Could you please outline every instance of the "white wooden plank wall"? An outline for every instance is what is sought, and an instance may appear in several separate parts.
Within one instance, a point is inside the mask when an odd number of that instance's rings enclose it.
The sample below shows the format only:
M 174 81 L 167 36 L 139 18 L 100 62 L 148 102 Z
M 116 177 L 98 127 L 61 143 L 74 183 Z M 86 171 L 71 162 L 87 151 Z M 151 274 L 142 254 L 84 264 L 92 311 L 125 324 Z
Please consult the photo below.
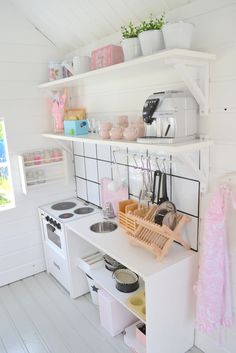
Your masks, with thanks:
M 27 150 L 45 148 L 52 145 L 46 140 L 40 137 L 40 133 L 50 130 L 50 124 L 45 97 L 37 89 L 37 84 L 47 80 L 47 66 L 48 60 L 57 58 L 61 53 L 21 15 L 8 0 L 0 0 L 0 44 L 1 48 L 0 63 L 0 116 L 5 118 L 16 200 L 16 208 L 0 212 L 0 286 L 41 271 L 45 268 L 41 240 L 37 211 L 39 205 L 70 196 L 74 191 L 74 186 L 65 186 L 61 183 L 49 186 L 43 186 L 33 190 L 26 196 L 21 193 L 19 174 L 16 155 Z
M 236 122 L 235 118 L 236 108 L 235 98 L 236 86 L 236 42 L 235 38 L 236 32 L 236 2 L 231 0 L 204 1 L 200 0 L 168 13 L 167 17 L 172 20 L 186 19 L 196 25 L 193 49 L 212 52 L 217 54 L 217 60 L 211 67 L 210 99 L 211 111 L 208 117 L 200 117 L 200 132 L 208 135 L 216 143 L 212 149 L 210 167 L 211 171 L 209 192 L 203 196 L 201 213 L 202 217 L 213 191 L 217 185 L 219 176 L 231 171 L 236 171 L 236 156 L 235 152 L 236 140 Z M 88 110 L 88 116 L 100 119 L 109 118 L 114 121 L 118 115 L 127 114 L 132 118 L 140 116 L 143 103 L 148 95 L 155 91 L 173 87 L 170 83 L 173 79 L 175 89 L 182 86 L 177 77 L 166 74 L 153 75 L 152 77 L 146 77 L 144 82 L 141 72 L 139 76 L 130 80 L 123 78 L 114 82 L 103 83 L 98 87 L 90 87 L 72 94 L 72 104 L 79 105 L 85 105 Z M 220 347 L 217 335 L 207 336 L 196 334 L 196 344 L 207 353 L 222 353 L 226 351 L 232 353 L 236 352 L 236 323 L 233 328 L 227 331 L 223 344 L 224 348 Z M 235 235 L 236 219 L 234 210 L 230 216 L 229 237 L 231 268 L 231 275 L 233 290 L 233 299 L 234 309 L 236 313 L 236 239 Z M 119 43 L 120 33 L 115 34 L 87 46 L 75 53 L 89 54 L 92 49 L 108 43 Z

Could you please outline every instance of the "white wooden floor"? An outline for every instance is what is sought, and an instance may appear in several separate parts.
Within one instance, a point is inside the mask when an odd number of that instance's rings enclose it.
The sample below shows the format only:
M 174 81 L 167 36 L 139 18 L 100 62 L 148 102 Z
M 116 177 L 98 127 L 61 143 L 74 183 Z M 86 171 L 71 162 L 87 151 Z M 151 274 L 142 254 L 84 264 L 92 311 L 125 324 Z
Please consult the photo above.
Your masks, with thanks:
M 112 338 L 99 324 L 99 318 L 98 309 L 92 303 L 89 295 L 84 296 L 76 300 L 71 300 L 65 290 L 53 279 L 45 273 L 42 273 L 37 275 L 1 288 L 0 289 L 0 353 L 95 353 L 99 352 L 106 353 L 130 353 L 130 350 L 124 345 L 122 335 Z M 199 350 L 194 348 L 189 352 L 194 353 L 199 353 Z

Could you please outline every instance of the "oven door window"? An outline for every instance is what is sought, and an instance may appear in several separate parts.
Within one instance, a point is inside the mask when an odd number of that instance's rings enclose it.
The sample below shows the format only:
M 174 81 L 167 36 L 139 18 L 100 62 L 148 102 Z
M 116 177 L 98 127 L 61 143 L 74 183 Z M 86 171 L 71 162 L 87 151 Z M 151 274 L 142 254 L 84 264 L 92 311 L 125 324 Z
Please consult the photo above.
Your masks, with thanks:
M 60 236 L 56 234 L 56 227 L 55 229 L 52 225 L 48 224 L 46 225 L 47 229 L 47 236 L 50 241 L 54 243 L 57 247 L 61 248 L 61 241 Z

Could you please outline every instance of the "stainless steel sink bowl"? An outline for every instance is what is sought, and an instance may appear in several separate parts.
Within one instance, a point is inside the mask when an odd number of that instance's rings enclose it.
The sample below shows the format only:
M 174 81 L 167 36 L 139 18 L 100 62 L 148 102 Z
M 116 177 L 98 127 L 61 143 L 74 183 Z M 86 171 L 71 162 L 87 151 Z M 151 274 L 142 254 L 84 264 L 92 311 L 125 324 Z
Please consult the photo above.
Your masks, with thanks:
M 117 227 L 118 227 L 116 223 L 109 221 L 102 221 L 104 222 L 99 222 L 94 224 L 91 226 L 90 227 L 91 231 L 95 232 L 96 233 L 108 233 L 113 231 L 117 229 Z

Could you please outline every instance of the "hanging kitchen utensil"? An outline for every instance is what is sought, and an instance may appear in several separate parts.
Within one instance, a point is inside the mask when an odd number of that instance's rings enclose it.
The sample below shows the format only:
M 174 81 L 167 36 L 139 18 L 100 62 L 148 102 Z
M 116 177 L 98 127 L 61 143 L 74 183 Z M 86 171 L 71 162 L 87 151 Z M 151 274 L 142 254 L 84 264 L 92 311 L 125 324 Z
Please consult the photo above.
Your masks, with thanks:
M 141 160 L 142 166 L 141 165 L 142 182 L 142 186 L 139 195 L 139 202 L 141 206 L 147 206 L 149 200 L 147 190 L 146 176 L 146 172 L 143 159 L 143 156 L 141 156 Z
M 167 189 L 167 175 L 165 170 L 164 173 L 157 171 L 154 173 L 155 180 L 157 175 L 159 175 L 158 191 L 157 198 L 157 203 L 159 206 L 155 215 L 154 219 L 156 224 L 162 225 L 164 224 L 173 230 L 175 228 L 176 224 L 176 216 L 177 216 L 176 212 L 176 208 L 174 204 L 170 201 L 169 200 Z M 153 194 L 155 194 L 156 180 L 154 183 L 154 187 Z M 162 194 L 160 196 L 160 192 L 161 190 Z
M 157 196 L 157 203 L 158 204 L 159 204 L 160 192 L 161 184 L 162 172 L 160 170 L 156 170 L 154 173 L 153 191 L 152 194 L 152 203 L 154 203 Z M 158 176 L 158 188 L 157 195 L 156 194 L 156 183 L 157 181 L 156 180 Z
M 170 201 L 169 200 L 167 192 L 167 176 L 165 172 L 163 173 L 162 174 L 161 182 L 162 184 L 162 196 L 159 198 L 158 203 L 159 204 L 161 204 L 166 201 Z
M 113 152 L 113 158 L 114 162 L 112 166 L 113 172 L 113 179 L 108 185 L 108 187 L 109 191 L 113 191 L 114 192 L 119 190 L 124 184 L 125 178 L 122 178 L 121 175 L 119 167 L 116 159 L 115 152 L 114 150 Z
M 147 158 L 147 185 L 146 183 L 147 189 L 147 193 L 148 201 L 151 202 L 153 197 L 153 178 L 151 164 L 151 159 L 149 155 Z

